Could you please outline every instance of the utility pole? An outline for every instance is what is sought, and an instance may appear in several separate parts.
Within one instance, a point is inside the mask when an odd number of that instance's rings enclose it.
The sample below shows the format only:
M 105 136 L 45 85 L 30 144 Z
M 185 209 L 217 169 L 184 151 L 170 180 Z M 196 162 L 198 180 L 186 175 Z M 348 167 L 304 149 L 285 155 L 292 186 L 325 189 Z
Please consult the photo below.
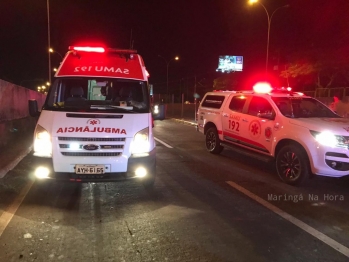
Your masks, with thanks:
M 194 103 L 195 105 L 194 109 L 195 107 L 194 112 L 194 116 L 195 122 L 197 121 L 196 116 L 196 105 L 197 101 L 196 88 L 197 87 L 196 74 L 195 76 L 194 80 L 195 78 L 194 91 Z
M 48 25 L 47 23 L 48 37 L 48 50 L 47 48 L 48 54 L 48 64 L 49 82 L 51 85 L 51 53 L 49 51 L 50 47 L 51 49 L 50 38 L 50 17 L 49 13 L 50 15 L 49 9 L 50 11 L 49 4 L 49 0 L 47 0 L 47 19 Z

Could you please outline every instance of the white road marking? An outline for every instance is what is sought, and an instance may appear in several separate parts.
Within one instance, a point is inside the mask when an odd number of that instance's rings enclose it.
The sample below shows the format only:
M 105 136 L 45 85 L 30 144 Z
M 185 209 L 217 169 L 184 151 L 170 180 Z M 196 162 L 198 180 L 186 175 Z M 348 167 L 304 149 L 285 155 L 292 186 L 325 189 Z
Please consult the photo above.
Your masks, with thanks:
M 234 182 L 230 181 L 226 181 L 227 184 L 244 194 L 270 210 L 308 233 L 333 248 L 347 257 L 349 257 L 349 248 L 341 244 L 333 239 L 322 233 L 298 219 L 287 213 L 263 199 L 244 188 Z
M 174 148 L 171 146 L 159 139 L 154 137 L 155 140 L 160 143 L 169 148 Z
M 8 208 L 8 209 L 4 211 L 0 217 L 0 237 L 15 214 L 17 210 L 26 196 L 32 186 L 34 182 L 33 180 L 29 180 L 27 184 L 25 186 L 21 191 L 14 201 Z

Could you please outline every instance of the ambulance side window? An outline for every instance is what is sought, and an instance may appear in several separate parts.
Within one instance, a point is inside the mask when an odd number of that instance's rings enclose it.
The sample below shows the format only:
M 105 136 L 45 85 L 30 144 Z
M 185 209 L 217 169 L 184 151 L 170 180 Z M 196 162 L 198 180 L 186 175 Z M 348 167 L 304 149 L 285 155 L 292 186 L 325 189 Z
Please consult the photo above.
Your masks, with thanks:
M 265 99 L 261 97 L 252 97 L 248 110 L 248 114 L 251 115 L 262 118 L 271 119 L 271 120 L 275 119 L 275 112 L 272 107 L 270 103 Z
M 242 95 L 237 95 L 232 98 L 230 103 L 229 105 L 229 109 L 236 112 L 242 112 L 247 99 L 248 98 Z

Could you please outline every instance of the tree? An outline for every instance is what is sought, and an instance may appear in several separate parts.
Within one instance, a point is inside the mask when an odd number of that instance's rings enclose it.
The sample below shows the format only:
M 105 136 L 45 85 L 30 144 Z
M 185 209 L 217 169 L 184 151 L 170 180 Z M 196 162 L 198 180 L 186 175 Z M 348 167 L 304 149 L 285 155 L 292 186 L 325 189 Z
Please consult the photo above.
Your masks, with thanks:
M 216 90 L 236 90 L 238 84 L 237 75 L 234 73 L 227 73 L 229 74 L 225 74 L 218 78 L 214 79 L 213 84 L 213 89 Z
M 349 57 L 347 48 L 343 49 L 332 50 L 312 49 L 305 52 L 294 54 L 292 56 L 291 62 L 287 64 L 285 70 L 281 71 L 280 76 L 287 79 L 292 78 L 294 79 L 296 83 L 306 85 L 311 83 L 314 87 L 324 89 L 329 88 L 343 84 L 343 79 L 345 79 L 344 84 L 349 84 Z

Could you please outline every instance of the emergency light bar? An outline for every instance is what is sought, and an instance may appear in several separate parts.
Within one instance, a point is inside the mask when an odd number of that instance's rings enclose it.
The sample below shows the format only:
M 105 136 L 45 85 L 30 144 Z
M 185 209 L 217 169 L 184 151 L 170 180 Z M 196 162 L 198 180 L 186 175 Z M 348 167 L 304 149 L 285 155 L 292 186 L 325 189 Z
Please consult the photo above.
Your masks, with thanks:
M 270 93 L 273 89 L 270 85 L 270 84 L 265 82 L 261 82 L 256 84 L 253 86 L 253 91 L 257 93 Z
M 80 51 L 91 52 L 104 53 L 105 51 L 106 50 L 102 47 L 81 47 L 73 46 L 69 46 L 69 50 Z
M 292 93 L 292 89 L 291 87 L 287 87 L 273 88 L 269 83 L 265 82 L 258 82 L 260 83 L 256 83 L 253 87 L 253 91 L 256 93 L 266 94 L 271 93 Z M 302 94 L 298 93 L 296 93 L 300 95 Z
M 74 46 L 69 46 L 68 50 L 79 51 L 88 52 L 92 52 L 103 53 L 107 51 L 110 52 L 122 54 L 137 54 L 137 50 L 121 49 L 108 48 L 106 49 L 103 47 L 92 47 Z

